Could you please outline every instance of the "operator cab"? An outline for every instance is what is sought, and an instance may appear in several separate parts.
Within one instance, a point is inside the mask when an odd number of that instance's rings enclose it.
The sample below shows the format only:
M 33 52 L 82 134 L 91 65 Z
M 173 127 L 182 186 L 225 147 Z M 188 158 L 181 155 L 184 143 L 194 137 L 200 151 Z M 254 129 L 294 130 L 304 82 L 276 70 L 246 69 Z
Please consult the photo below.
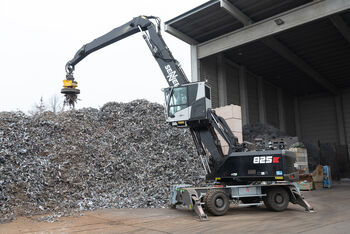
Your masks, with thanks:
M 183 127 L 187 127 L 188 124 L 197 123 L 207 120 L 207 113 L 210 108 L 211 110 L 211 94 L 210 87 L 203 82 L 196 82 L 182 85 L 175 87 L 171 87 L 163 89 L 165 96 L 166 108 L 165 112 L 166 116 L 166 121 L 172 124 L 172 126 Z

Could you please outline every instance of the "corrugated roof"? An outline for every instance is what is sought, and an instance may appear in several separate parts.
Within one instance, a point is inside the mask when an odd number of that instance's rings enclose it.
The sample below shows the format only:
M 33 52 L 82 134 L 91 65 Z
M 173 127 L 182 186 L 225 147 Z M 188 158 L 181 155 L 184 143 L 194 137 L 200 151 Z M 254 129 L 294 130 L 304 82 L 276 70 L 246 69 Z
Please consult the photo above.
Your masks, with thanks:
M 165 22 L 165 24 L 169 25 L 195 40 L 199 42 L 204 42 L 217 37 L 233 31 L 243 27 L 243 24 L 238 21 L 224 9 L 220 7 L 220 0 L 212 0 L 177 17 Z M 227 0 L 256 22 L 270 17 L 277 14 L 294 8 L 312 1 L 313 0 Z
M 220 7 L 219 1 L 213 1 L 213 3 L 203 9 L 171 23 L 167 22 L 166 23 L 181 32 L 195 40 L 199 42 L 203 42 L 205 41 L 230 32 L 235 30 L 243 26 L 242 24 L 233 18 L 233 17 Z

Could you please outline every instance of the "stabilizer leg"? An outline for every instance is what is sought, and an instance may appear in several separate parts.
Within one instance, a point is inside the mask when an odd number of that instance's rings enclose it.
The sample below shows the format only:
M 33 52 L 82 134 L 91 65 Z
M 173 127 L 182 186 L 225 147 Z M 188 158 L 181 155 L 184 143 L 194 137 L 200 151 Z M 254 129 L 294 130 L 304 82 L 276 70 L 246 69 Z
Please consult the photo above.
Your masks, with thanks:
M 310 212 L 314 212 L 314 210 L 312 206 L 301 196 L 301 194 L 296 191 L 292 191 L 292 193 L 295 199 L 294 198 L 292 202 L 295 204 L 297 204 L 305 208 L 305 211 Z
M 195 196 L 192 196 L 193 204 L 193 208 L 195 212 L 199 217 L 200 221 L 208 221 L 208 217 L 207 216 L 203 210 L 203 208 L 202 208 L 200 200 Z

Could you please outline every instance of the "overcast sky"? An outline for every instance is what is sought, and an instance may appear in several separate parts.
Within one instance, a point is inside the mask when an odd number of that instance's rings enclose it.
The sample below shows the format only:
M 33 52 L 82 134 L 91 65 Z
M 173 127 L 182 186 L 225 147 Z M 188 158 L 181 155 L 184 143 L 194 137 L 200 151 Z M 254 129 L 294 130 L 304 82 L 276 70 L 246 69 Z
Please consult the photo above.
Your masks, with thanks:
M 140 15 L 154 15 L 160 17 L 164 22 L 207 1 L 205 0 L 135 0 L 131 1 L 107 0 L 0 0 L 0 82 L 0 111 L 13 111 L 20 110 L 26 112 L 43 97 L 46 102 L 55 94 L 61 96 L 62 81 L 65 77 L 65 63 L 71 59 L 79 48 L 83 45 Z M 125 102 L 142 98 L 156 102 L 163 103 L 163 94 L 160 89 L 168 86 L 158 65 L 151 54 L 140 33 L 111 45 L 91 54 L 77 65 L 74 74 L 81 90 L 80 101 L 76 107 L 100 107 L 108 101 L 118 101 Z M 190 79 L 190 46 L 167 33 L 163 32 L 163 36 L 174 56 L 180 63 Z

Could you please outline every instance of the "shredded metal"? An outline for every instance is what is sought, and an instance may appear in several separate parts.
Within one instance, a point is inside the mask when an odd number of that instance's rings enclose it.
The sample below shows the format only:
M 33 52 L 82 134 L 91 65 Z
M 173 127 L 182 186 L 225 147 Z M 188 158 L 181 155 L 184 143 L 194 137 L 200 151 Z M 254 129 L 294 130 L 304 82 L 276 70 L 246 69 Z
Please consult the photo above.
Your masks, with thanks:
M 59 217 L 77 212 L 102 208 L 166 207 L 171 185 L 175 184 L 190 183 L 198 184 L 202 182 L 205 174 L 189 133 L 187 130 L 172 128 L 166 123 L 163 115 L 164 110 L 161 105 L 142 100 L 137 100 L 129 103 L 107 103 L 100 109 L 87 108 L 78 110 L 70 110 L 56 115 L 51 112 L 46 112 L 32 116 L 28 116 L 21 112 L 0 112 L 0 222 L 5 222 L 13 219 L 17 216 L 43 215 L 40 221 L 55 222 Z
M 67 106 L 73 108 L 75 107 L 75 105 L 77 102 L 78 101 L 77 94 L 73 94 L 73 93 L 71 94 L 65 94 L 64 106 Z

